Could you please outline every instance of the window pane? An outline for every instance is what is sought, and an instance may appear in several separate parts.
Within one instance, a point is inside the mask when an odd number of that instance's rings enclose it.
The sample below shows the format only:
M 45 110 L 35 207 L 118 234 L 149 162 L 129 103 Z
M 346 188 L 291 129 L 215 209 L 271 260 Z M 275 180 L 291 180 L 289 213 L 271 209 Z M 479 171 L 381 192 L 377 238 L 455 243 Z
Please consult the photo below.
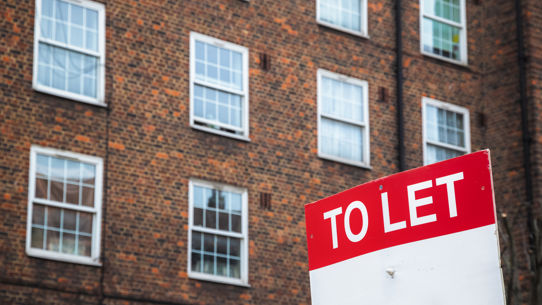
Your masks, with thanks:
M 424 13 L 428 15 L 435 16 L 459 23 L 461 22 L 460 9 L 460 5 L 459 0 L 425 0 L 423 9 Z
M 44 206 L 35 204 L 33 206 L 32 224 L 43 225 L 44 225 L 44 216 L 45 210 Z
M 231 217 L 231 229 L 232 231 L 240 233 L 241 231 L 241 217 L 240 215 L 232 214 Z
M 216 229 L 216 211 L 212 210 L 206 210 L 205 213 L 206 216 L 205 221 L 205 227 L 209 228 Z
M 202 272 L 201 255 L 200 253 L 196 252 L 192 252 L 191 263 L 191 270 L 197 272 Z
M 43 245 L 44 231 L 43 229 L 36 228 L 32 228 L 31 237 L 31 247 L 34 248 L 43 249 Z
M 196 75 L 203 76 L 202 78 L 204 79 L 206 74 L 205 68 L 205 64 L 201 62 L 196 62 Z
M 61 209 L 53 207 L 47 207 L 47 226 L 49 227 L 60 228 L 61 220 Z
M 46 65 L 50 65 L 51 64 L 52 48 L 49 46 L 43 43 L 41 43 L 40 42 L 38 51 L 39 53 L 39 57 L 38 59 L 39 63 Z M 42 155 L 37 155 L 40 156 Z
M 196 59 L 202 61 L 206 60 L 205 59 L 205 44 L 199 41 L 196 41 L 196 45 L 195 50 L 196 48 Z
M 195 93 L 201 90 L 205 93 L 202 100 L 199 98 L 195 98 L 194 102 L 195 106 L 195 116 L 204 118 L 208 120 L 220 122 L 220 123 L 237 127 L 241 127 L 240 114 L 241 114 L 240 101 L 240 97 L 237 95 L 195 85 Z M 231 99 L 232 103 L 229 103 Z
M 79 183 L 80 181 L 80 163 L 75 161 L 67 160 L 67 180 L 75 183 Z
M 46 241 L 46 250 L 54 251 L 58 252 L 59 251 L 60 239 L 60 234 L 58 231 L 54 231 L 48 230 L 46 234 L 47 236 L 46 235 L 47 240 Z
M 219 76 L 221 82 L 229 83 L 230 81 L 230 71 L 226 69 L 220 69 Z
M 192 257 L 191 267 L 193 271 L 206 273 L 214 275 L 230 277 L 230 259 L 232 258 L 236 260 L 234 268 L 238 268 L 234 271 L 235 276 L 240 276 L 239 264 L 241 249 L 241 242 L 243 238 L 235 238 L 218 234 L 214 234 L 198 232 L 192 229 L 191 253 Z M 241 194 L 200 186 L 193 186 L 191 193 L 194 206 L 194 211 L 201 211 L 202 212 L 192 213 L 192 217 L 197 217 L 204 216 L 204 227 L 227 232 L 236 232 L 241 233 L 241 225 L 242 221 L 241 208 Z M 196 207 L 196 202 L 201 202 L 200 207 Z M 194 218 L 190 221 L 198 222 Z M 230 229 L 232 225 L 237 228 Z M 232 208 L 237 209 L 232 212 Z M 202 258 L 204 263 L 200 263 Z
M 32 203 L 32 229 L 40 229 L 40 231 L 34 230 L 31 242 L 32 246 L 49 251 L 59 252 L 68 254 L 90 256 L 91 252 L 94 214 L 42 204 Z M 94 184 L 94 166 L 90 166 L 72 159 L 36 154 L 36 187 L 35 198 L 46 198 L 50 200 L 68 204 L 79 205 L 83 195 L 82 188 L 93 191 L 91 195 L 86 195 L 91 201 L 90 205 L 94 207 L 94 187 L 83 186 L 81 178 L 84 174 L 83 165 L 92 169 L 91 174 L 92 178 L 89 182 Z
M 228 107 L 223 105 L 219 105 L 218 110 L 218 121 L 221 122 L 229 122 L 229 111 Z
M 75 27 L 71 27 L 70 32 L 70 39 L 69 41 L 70 45 L 77 47 L 82 48 L 84 47 L 83 42 L 83 29 L 81 28 Z
M 84 256 L 90 256 L 91 254 L 91 247 L 92 241 L 91 237 L 79 235 L 78 245 L 77 254 Z
M 201 242 L 202 234 L 198 232 L 194 232 L 193 230 L 192 235 L 192 249 L 195 250 L 201 250 L 201 249 L 202 240 Z
M 459 156 L 463 154 L 462 152 L 444 148 L 433 145 L 428 144 L 427 146 L 427 150 L 426 155 L 427 163 L 429 164 L 445 160 Z
M 88 56 L 85 55 L 84 57 L 82 69 L 80 73 L 84 74 L 84 94 L 88 96 L 96 96 L 96 83 L 97 77 L 98 61 L 96 57 Z
M 200 41 L 196 41 L 196 61 L 196 78 L 215 84 L 219 84 L 229 88 L 241 90 L 242 88 L 242 81 L 241 77 L 242 69 L 242 55 L 241 53 L 222 48 Z
M 232 256 L 236 257 L 240 257 L 240 239 L 234 238 L 230 238 L 230 249 L 229 255 Z
M 422 28 L 423 29 L 422 38 L 424 51 L 437 55 L 456 60 L 461 60 L 460 51 L 460 46 L 462 42 L 460 40 L 460 28 L 439 22 L 428 18 L 424 18 Z
M 76 73 L 68 73 L 68 86 L 67 90 L 70 92 L 76 93 L 77 94 L 81 94 L 81 75 Z
M 204 251 L 206 252 L 210 252 L 214 253 L 215 249 L 214 251 L 215 244 L 214 246 L 215 240 L 215 236 L 210 234 L 204 234 Z
M 65 233 L 63 233 L 62 246 L 62 252 L 65 253 L 71 254 L 75 254 L 75 242 L 76 238 L 75 234 Z
M 84 85 L 83 91 L 83 95 L 85 95 L 91 97 L 96 97 L 96 79 L 94 78 L 84 77 L 83 80 L 83 87 Z
M 52 39 L 53 27 L 54 24 L 52 20 L 50 19 L 46 19 L 44 16 L 40 24 L 40 29 L 41 37 L 49 39 Z
M 350 120 L 357 122 L 363 122 L 363 89 L 359 86 L 322 77 L 322 81 L 324 85 L 321 90 L 322 114 L 331 115 L 341 119 Z
M 206 59 L 208 62 L 208 63 L 216 65 L 218 64 L 218 48 L 212 45 L 209 45 L 208 43 L 206 50 L 207 50 L 206 55 Z
M 194 206 L 197 207 L 204 207 L 204 190 L 203 188 L 198 186 L 194 186 L 193 191 L 194 193 L 193 198 Z
M 85 233 L 91 234 L 92 232 L 92 214 L 83 212 L 79 212 L 79 231 Z
M 228 275 L 227 271 L 228 263 L 226 258 L 222 257 L 217 257 L 217 271 L 216 275 L 221 276 L 226 276 Z
M 63 202 L 64 188 L 64 183 L 62 182 L 54 181 L 50 181 L 50 200 L 51 200 L 59 202 Z
M 242 202 L 241 201 L 242 199 L 241 194 L 235 193 L 231 193 L 231 210 L 236 213 L 241 213 Z
M 235 71 L 242 71 L 242 55 L 241 53 L 232 51 L 231 53 L 232 57 L 232 70 Z
M 221 213 L 223 212 L 219 213 L 219 229 L 222 230 L 229 231 L 229 214 L 227 213 Z
M 68 21 L 68 13 L 69 5 L 67 2 L 63 1 L 56 1 L 55 5 L 56 9 L 55 14 L 55 19 L 62 21 Z
M 95 189 L 91 187 L 87 187 L 85 186 L 83 187 L 82 188 L 82 205 L 90 207 L 94 207 L 94 197 Z
M 194 222 L 193 224 L 197 226 L 203 226 L 203 209 L 198 208 L 194 208 Z
M 55 0 L 43 0 L 42 3 L 42 16 L 47 16 L 52 18 L 53 16 L 53 1 Z
M 241 97 L 237 95 L 231 95 L 230 97 L 231 105 L 234 110 L 237 109 L 242 110 Z M 239 113 L 240 115 L 240 110 Z
M 323 118 L 321 119 L 320 146 L 323 154 L 339 157 L 345 159 L 361 162 L 363 162 L 363 130 L 361 127 L 340 122 Z
M 240 278 L 240 261 L 236 259 L 231 259 L 229 260 L 230 264 L 230 277 L 236 278 Z
M 76 231 L 76 220 L 77 212 L 70 210 L 68 210 L 64 209 L 63 224 L 63 229 L 67 230 Z
M 216 252 L 220 254 L 227 255 L 228 253 L 228 238 L 226 237 L 221 236 L 217 236 L 217 250 Z
M 206 273 L 210 274 L 214 274 L 214 256 L 208 255 L 204 255 L 204 261 L 203 272 Z
M 218 191 L 217 190 L 218 196 L 218 208 L 223 210 L 225 209 L 225 205 L 226 197 L 225 199 L 226 192 Z
M 73 93 L 85 95 L 91 97 L 96 97 L 98 61 L 96 57 L 86 55 L 76 52 L 56 47 L 44 46 L 40 43 L 39 53 L 40 63 L 44 63 L 38 66 L 38 76 L 40 83 L 47 86 L 51 85 L 55 88 L 61 90 L 66 90 Z M 52 66 L 52 84 L 49 72 Z M 52 58 L 52 62 L 49 63 L 48 57 Z M 52 57 L 48 53 L 52 52 Z
M 219 53 L 220 57 L 219 62 L 220 60 L 220 66 L 223 67 L 229 68 L 230 66 L 230 51 L 225 49 L 221 48 Z
M 427 104 L 426 109 L 425 127 L 428 139 L 432 141 L 444 143 L 460 147 L 465 147 L 465 139 L 463 114 L 438 108 Z
M 83 183 L 86 184 L 90 185 L 94 185 L 95 175 L 95 166 L 93 165 L 87 164 L 83 164 Z
M 42 64 L 38 65 L 38 83 L 42 85 L 49 86 L 51 86 L 52 78 L 51 72 L 51 68 L 49 66 L 41 65 Z
M 320 13 L 320 20 L 331 23 L 354 31 L 361 31 L 361 27 L 359 26 L 359 22 L 361 14 L 360 0 L 320 0 L 320 5 L 319 9 Z
M 204 117 L 204 107 L 203 100 L 196 98 L 194 100 L 194 115 L 201 118 Z
M 209 208 L 216 208 L 216 192 L 215 190 L 207 189 L 206 187 L 205 192 L 205 198 L 206 206 Z
M 96 31 L 98 30 L 98 12 L 90 9 L 86 9 L 86 15 L 87 13 L 86 20 L 86 27 L 90 29 L 92 29 Z
M 84 57 L 82 54 L 74 52 L 69 52 L 68 55 L 68 71 L 80 77 L 78 78 L 80 79 L 82 68 L 83 70 L 83 63 Z
M 76 185 L 68 183 L 66 185 L 66 202 L 69 203 L 75 204 L 79 204 L 79 185 Z
M 54 39 L 57 41 L 62 43 L 66 43 L 68 42 L 67 31 L 68 33 L 68 28 L 66 23 L 61 21 L 56 21 L 54 24 L 54 34 L 55 32 Z
M 65 71 L 63 70 L 57 69 L 53 69 L 52 76 L 53 76 L 52 83 L 53 88 L 61 90 L 65 90 L 66 88 L 66 84 Z
M 35 188 L 36 186 L 35 192 L 35 196 L 36 198 L 40 198 L 47 199 L 48 181 L 43 179 L 36 179 Z
M 52 179 L 54 179 L 62 181 L 64 180 L 64 168 L 65 160 L 52 157 L 51 160 L 51 175 Z
M 86 49 L 88 49 L 94 51 L 98 51 L 98 36 L 97 32 L 91 31 L 86 31 L 85 34 L 86 46 L 85 44 Z
M 83 8 L 77 5 L 73 5 L 72 3 L 71 8 L 71 15 L 70 22 L 75 25 L 83 26 L 83 19 L 84 21 L 83 14 Z

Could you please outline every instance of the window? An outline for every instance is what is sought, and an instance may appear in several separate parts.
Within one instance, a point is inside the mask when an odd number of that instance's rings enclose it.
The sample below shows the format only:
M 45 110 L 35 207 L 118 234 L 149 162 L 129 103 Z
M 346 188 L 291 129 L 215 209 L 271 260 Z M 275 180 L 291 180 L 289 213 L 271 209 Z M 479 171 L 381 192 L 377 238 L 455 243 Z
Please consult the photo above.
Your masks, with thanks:
M 246 286 L 248 282 L 248 237 L 247 194 L 246 190 L 228 186 L 192 180 L 189 185 L 189 253 L 188 264 L 189 276 L 193 278 Z
M 318 70 L 318 151 L 320 157 L 346 163 L 363 167 L 369 167 L 369 133 L 368 110 L 368 86 L 367 82 L 340 75 L 323 70 Z
M 99 265 L 99 254 L 101 219 L 102 159 L 94 157 L 40 147 L 32 146 L 30 156 L 29 193 L 26 248 L 29 255 L 56 260 L 95 265 Z
M 215 133 L 240 139 L 248 140 L 248 52 L 246 48 L 213 38 L 192 32 L 190 57 L 191 71 L 190 76 L 191 94 L 190 117 L 191 127 Z
M 424 151 L 424 164 L 429 164 L 441 161 L 462 155 L 470 152 L 469 111 L 465 108 L 442 102 L 428 98 L 424 98 L 422 104 Z
M 105 10 L 103 4 L 84 0 L 75 1 L 71 0 L 36 0 L 33 86 L 36 90 L 63 97 L 93 104 L 104 105 L 104 91 L 105 41 Z
M 317 19 L 319 23 L 330 27 L 357 35 L 363 36 L 367 36 L 367 0 L 317 0 Z
M 466 23 L 465 0 L 422 0 L 420 5 L 421 23 L 421 31 L 422 35 L 421 42 L 421 53 L 454 62 L 458 62 L 463 64 L 467 64 L 466 31 Z

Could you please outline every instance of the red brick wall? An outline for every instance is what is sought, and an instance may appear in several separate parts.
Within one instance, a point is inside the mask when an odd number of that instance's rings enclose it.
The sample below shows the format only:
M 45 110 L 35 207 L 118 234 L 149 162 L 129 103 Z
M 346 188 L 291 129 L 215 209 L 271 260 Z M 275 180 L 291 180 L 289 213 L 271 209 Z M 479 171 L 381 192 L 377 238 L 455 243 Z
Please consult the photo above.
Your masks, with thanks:
M 2 0 L 0 24 L 0 76 L 0 121 L 1 125 L 0 186 L 1 201 L 0 226 L 2 282 L 16 281 L 19 285 L 3 284 L 0 295 L 8 303 L 29 303 L 29 295 L 47 295 L 52 304 L 73 303 L 73 299 L 51 289 L 24 288 L 20 283 L 89 294 L 84 301 L 91 303 L 99 298 L 101 272 L 105 269 L 103 286 L 107 304 L 127 304 L 138 298 L 184 304 L 310 304 L 303 205 L 334 193 L 397 171 L 397 163 L 394 0 L 368 1 L 369 40 L 317 25 L 315 15 L 315 1 L 244 1 L 234 0 L 198 1 L 106 1 L 106 109 L 35 92 L 31 89 L 33 51 L 34 1 Z M 407 168 L 422 166 L 421 98 L 427 96 L 469 108 L 471 116 L 472 151 L 488 147 L 492 149 L 497 203 L 503 207 L 517 191 L 522 196 L 521 149 L 514 38 L 512 30 L 514 12 L 506 0 L 494 6 L 467 1 L 469 67 L 463 67 L 420 55 L 418 1 L 403 1 L 405 87 L 404 94 Z M 34 144 L 72 151 L 106 158 L 107 196 L 103 201 L 108 213 L 103 220 L 104 268 L 56 262 L 26 256 L 25 251 L 29 147 Z M 217 284 L 187 278 L 188 181 L 191 177 L 248 188 L 249 206 L 249 288 Z M 195 130 L 189 127 L 189 35 L 192 30 L 249 48 L 250 124 L 250 143 Z M 316 70 L 320 68 L 369 81 L 371 169 L 364 169 L 317 158 Z M 259 207 L 260 192 L 272 193 L 272 207 L 269 211 Z M 270 71 L 265 71 L 259 65 L 260 52 L 271 56 Z M 488 119 L 487 128 L 480 127 L 476 120 L 476 112 L 484 112 Z M 380 86 L 390 93 L 386 101 L 377 101 Z M 508 137 L 501 136 L 504 125 Z

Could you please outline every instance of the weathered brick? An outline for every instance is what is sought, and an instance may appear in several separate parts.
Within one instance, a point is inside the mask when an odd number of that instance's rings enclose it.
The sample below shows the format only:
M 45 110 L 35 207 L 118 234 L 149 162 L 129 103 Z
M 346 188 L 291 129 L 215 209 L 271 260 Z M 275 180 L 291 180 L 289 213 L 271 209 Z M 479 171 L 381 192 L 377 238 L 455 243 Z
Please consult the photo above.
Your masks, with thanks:
M 0 133 L 0 188 L 4 201 L 0 207 L 0 235 L 2 247 L 3 284 L 11 280 L 29 285 L 0 285 L 0 298 L 7 304 L 98 304 L 102 273 L 104 293 L 116 298 L 105 298 L 105 304 L 137 304 L 122 297 L 188 304 L 310 304 L 303 204 L 397 171 L 397 158 L 394 0 L 368 0 L 369 39 L 348 34 L 316 24 L 315 1 L 253 1 L 225 0 L 147 1 L 139 0 L 99 1 L 106 4 L 106 108 L 77 102 L 32 90 L 32 77 L 35 1 L 2 0 L 0 27 L 0 61 Z M 518 101 L 518 73 L 513 0 L 467 1 L 468 68 L 420 55 L 419 1 L 403 1 L 404 99 L 407 168 L 423 165 L 421 110 L 421 96 L 428 96 L 470 109 L 472 149 L 492 148 L 495 194 L 499 212 L 520 215 L 513 234 L 518 248 L 526 243 L 525 209 L 518 208 L 524 200 L 521 130 Z M 102 267 L 86 266 L 28 257 L 25 253 L 29 149 L 34 144 L 101 157 L 108 160 L 105 172 L 107 178 L 102 237 L 104 241 Z M 247 188 L 249 199 L 249 288 L 222 285 L 187 278 L 188 182 L 191 177 Z M 189 127 L 189 35 L 192 30 L 249 48 L 250 143 L 195 130 Z M 317 158 L 317 99 L 316 70 L 321 68 L 369 82 L 371 171 Z M 533 160 L 542 158 L 542 119 L 542 75 L 539 70 L 542 59 L 542 9 L 536 0 L 524 0 L 529 67 L 528 91 L 534 143 Z M 523 291 L 529 291 L 527 255 L 519 253 L 517 278 Z M 259 207 L 260 192 L 273 193 L 271 211 Z M 259 57 L 264 53 L 270 56 L 270 70 L 263 70 Z M 478 125 L 476 113 L 486 114 L 487 126 Z M 537 173 L 535 185 L 537 203 L 542 193 Z M 381 86 L 389 93 L 385 101 L 378 101 Z M 535 162 L 536 173 L 540 171 L 540 162 Z

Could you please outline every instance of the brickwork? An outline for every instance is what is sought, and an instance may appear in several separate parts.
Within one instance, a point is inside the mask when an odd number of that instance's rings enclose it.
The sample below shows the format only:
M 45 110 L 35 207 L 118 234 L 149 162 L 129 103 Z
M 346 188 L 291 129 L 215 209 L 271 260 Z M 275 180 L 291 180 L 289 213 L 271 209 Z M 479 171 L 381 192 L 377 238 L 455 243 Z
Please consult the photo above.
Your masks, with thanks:
M 35 1 L 2 0 L 0 6 L 0 149 L 0 244 L 2 273 L 0 280 L 0 300 L 8 304 L 97 304 L 103 295 L 105 304 L 139 304 L 163 302 L 167 304 L 310 304 L 310 299 L 303 205 L 362 183 L 397 172 L 398 164 L 397 150 L 394 0 L 368 1 L 369 38 L 359 37 L 316 24 L 315 1 L 245 1 L 235 0 L 197 1 L 102 1 L 106 6 L 106 109 L 32 91 L 32 73 Z M 517 62 L 513 2 L 500 0 L 496 3 L 467 1 L 468 67 L 420 55 L 419 1 L 403 1 L 404 81 L 405 134 L 407 168 L 423 165 L 421 103 L 423 95 L 468 108 L 470 113 L 472 151 L 491 147 L 497 203 L 503 212 L 513 199 L 524 198 L 520 118 L 518 100 Z M 25 253 L 28 190 L 29 146 L 38 145 L 105 158 L 105 173 L 102 268 L 28 257 Z M 188 230 L 188 182 L 192 177 L 248 189 L 249 219 L 249 288 L 188 279 L 187 270 Z M 249 49 L 249 107 L 250 143 L 196 130 L 189 126 L 189 39 L 192 31 L 241 45 Z M 369 82 L 369 107 L 371 170 L 317 158 L 317 69 L 325 69 Z M 259 201 L 261 192 L 273 194 L 271 209 L 260 208 Z M 270 69 L 265 71 L 260 64 L 260 53 L 271 56 Z M 531 95 L 537 100 L 540 80 L 532 80 Z M 533 30 L 529 43 L 538 46 L 539 31 Z M 387 89 L 387 99 L 379 101 L 379 88 Z M 477 113 L 485 113 L 486 125 L 479 124 Z M 525 238 L 525 227 L 520 227 L 514 234 Z M 538 4 L 532 2 L 533 14 L 538 14 Z

